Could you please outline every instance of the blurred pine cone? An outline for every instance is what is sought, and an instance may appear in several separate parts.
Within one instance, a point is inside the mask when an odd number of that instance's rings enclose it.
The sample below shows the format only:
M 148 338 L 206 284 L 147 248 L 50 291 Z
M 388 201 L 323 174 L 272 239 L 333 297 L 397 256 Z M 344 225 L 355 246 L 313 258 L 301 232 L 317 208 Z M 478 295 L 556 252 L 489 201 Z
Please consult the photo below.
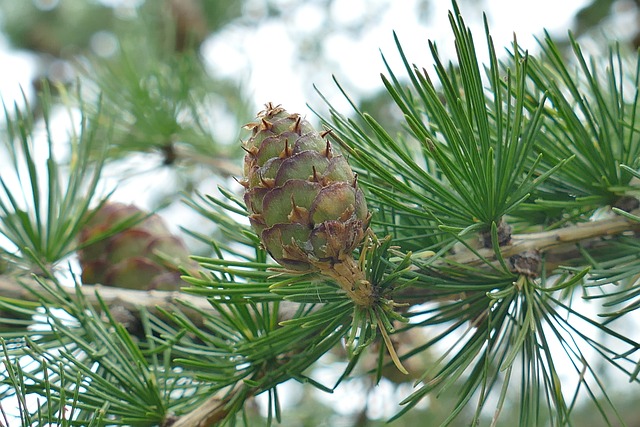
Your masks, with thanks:
M 161 217 L 156 214 L 149 215 L 133 205 L 127 205 L 120 203 L 107 203 L 92 213 L 92 217 L 80 233 L 79 242 L 81 248 L 78 253 L 81 266 L 83 283 L 143 290 L 157 289 L 162 290 L 177 290 L 181 284 L 180 274 L 177 265 L 190 265 L 189 254 L 182 240 L 172 234 Z M 110 231 L 126 223 L 131 225 L 111 236 Z

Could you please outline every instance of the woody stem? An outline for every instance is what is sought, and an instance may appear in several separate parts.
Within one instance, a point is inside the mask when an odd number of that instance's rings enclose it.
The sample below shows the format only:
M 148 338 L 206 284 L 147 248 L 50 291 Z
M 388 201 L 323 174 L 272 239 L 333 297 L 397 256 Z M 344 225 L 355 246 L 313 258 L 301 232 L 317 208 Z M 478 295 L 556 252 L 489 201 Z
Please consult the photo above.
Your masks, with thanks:
M 324 275 L 333 278 L 356 305 L 364 308 L 368 308 L 373 306 L 375 302 L 374 290 L 372 285 L 366 278 L 365 274 L 360 268 L 357 263 L 350 254 L 334 264 L 319 266 L 320 272 Z

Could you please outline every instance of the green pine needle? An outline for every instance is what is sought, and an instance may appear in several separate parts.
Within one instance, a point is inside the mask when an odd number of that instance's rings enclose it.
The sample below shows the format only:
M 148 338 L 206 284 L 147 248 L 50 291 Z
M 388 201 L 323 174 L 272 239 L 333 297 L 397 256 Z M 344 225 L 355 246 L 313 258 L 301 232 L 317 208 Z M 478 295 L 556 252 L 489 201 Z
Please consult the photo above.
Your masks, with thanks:
M 82 115 L 79 132 L 72 131 L 68 136 L 71 153 L 66 163 L 56 158 L 54 145 L 49 122 L 49 109 L 52 103 L 50 92 L 46 89 L 41 100 L 43 108 L 46 141 L 35 141 L 32 113 L 23 111 L 15 106 L 13 118 L 5 105 L 5 117 L 7 121 L 7 132 L 2 140 L 5 150 L 9 151 L 12 171 L 4 170 L 0 178 L 0 233 L 14 245 L 14 260 L 37 270 L 39 263 L 49 268 L 63 260 L 77 248 L 76 241 L 79 231 L 88 220 L 88 209 L 94 203 L 102 204 L 108 195 L 100 196 L 99 183 L 104 159 L 92 160 L 89 154 L 96 145 L 96 124 L 100 119 L 99 113 L 96 117 L 86 115 L 83 105 L 79 106 Z M 45 147 L 46 158 L 41 160 L 42 146 Z

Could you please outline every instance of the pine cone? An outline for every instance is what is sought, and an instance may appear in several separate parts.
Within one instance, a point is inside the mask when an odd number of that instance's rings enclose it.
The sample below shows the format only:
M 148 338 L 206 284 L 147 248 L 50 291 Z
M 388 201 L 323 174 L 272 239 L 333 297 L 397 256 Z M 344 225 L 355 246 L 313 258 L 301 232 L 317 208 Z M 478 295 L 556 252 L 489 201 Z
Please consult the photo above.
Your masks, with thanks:
M 81 248 L 78 253 L 81 266 L 83 283 L 99 284 L 134 289 L 150 289 L 173 290 L 178 289 L 181 282 L 180 273 L 173 263 L 189 263 L 189 254 L 182 240 L 172 234 L 161 217 L 155 214 L 149 215 L 132 205 L 126 205 L 119 203 L 106 203 L 91 219 L 80 233 L 79 241 Z M 132 226 L 105 239 L 99 237 L 125 221 L 132 221 Z M 91 243 L 96 238 L 100 239 Z
M 325 134 L 316 132 L 310 123 L 297 114 L 290 114 L 282 108 L 269 103 L 263 111 L 258 114 L 259 121 L 244 126 L 252 131 L 252 135 L 245 143 L 245 178 L 242 183 L 246 189 L 244 199 L 249 212 L 251 225 L 259 236 L 264 247 L 277 262 L 288 270 L 303 271 L 317 270 L 337 280 L 359 305 L 370 305 L 372 300 L 371 292 L 363 274 L 353 260 L 352 252 L 361 242 L 368 227 L 370 217 L 362 191 L 357 186 L 357 180 L 346 159 L 334 150 L 330 142 L 324 138 Z

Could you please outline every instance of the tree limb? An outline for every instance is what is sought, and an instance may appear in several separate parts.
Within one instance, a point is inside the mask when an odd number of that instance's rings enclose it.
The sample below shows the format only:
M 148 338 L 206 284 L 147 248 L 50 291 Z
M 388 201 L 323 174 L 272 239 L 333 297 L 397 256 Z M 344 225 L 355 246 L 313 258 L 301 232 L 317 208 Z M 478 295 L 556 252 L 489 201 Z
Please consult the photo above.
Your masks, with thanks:
M 149 290 L 138 290 L 100 285 L 82 285 L 78 288 L 84 299 L 95 308 L 100 306 L 98 296 L 112 310 L 128 313 L 133 319 L 139 319 L 139 312 L 142 307 L 154 316 L 163 317 L 160 308 L 171 311 L 177 308 L 184 314 L 197 326 L 202 326 L 204 321 L 203 313 L 210 313 L 215 316 L 215 311 L 209 302 L 205 297 L 193 295 L 179 291 Z M 38 301 L 37 295 L 41 286 L 34 278 L 26 276 L 17 277 L 9 275 L 0 275 L 0 297 L 10 298 L 22 301 Z M 281 301 L 279 308 L 281 320 L 293 318 L 298 307 L 297 303 L 286 301 Z M 69 294 L 71 298 L 77 299 L 74 289 L 69 286 Z
M 510 243 L 501 247 L 501 255 L 506 258 L 529 251 L 539 251 L 551 254 L 567 252 L 567 246 L 571 246 L 578 242 L 583 242 L 628 232 L 640 231 L 640 223 L 621 216 L 574 225 L 556 230 L 513 235 Z M 178 305 L 197 325 L 202 323 L 201 311 L 214 311 L 207 299 L 178 291 L 144 290 L 136 290 L 98 285 L 81 285 L 80 291 L 85 299 L 94 306 L 98 306 L 97 293 L 109 307 L 117 306 L 136 313 L 140 307 L 144 307 L 153 315 L 160 315 L 159 307 L 167 309 Z M 33 291 L 41 286 L 36 280 L 28 277 L 16 277 L 8 275 L 0 275 L 0 296 L 26 301 L 36 301 Z M 476 248 L 478 255 L 469 249 L 465 248 L 458 253 L 445 259 L 458 264 L 477 265 L 484 263 L 478 256 L 490 261 L 496 260 L 496 255 L 492 248 Z M 285 301 L 283 318 L 288 318 L 286 314 L 289 303 Z M 74 292 L 69 293 L 74 298 Z
M 640 223 L 622 216 L 582 223 L 554 230 L 513 235 L 510 243 L 500 247 L 500 254 L 505 258 L 531 251 L 545 252 L 551 255 L 565 253 L 572 250 L 574 245 L 578 242 L 588 242 L 608 236 L 618 235 L 627 232 L 635 232 L 640 231 Z M 492 248 L 476 248 L 477 254 L 465 247 L 462 251 L 446 259 L 459 264 L 472 265 L 479 265 L 485 262 L 478 255 L 489 261 L 496 261 L 496 254 Z
M 180 417 L 171 417 L 166 420 L 162 427 L 210 427 L 215 425 L 225 419 L 229 414 L 229 409 L 228 404 L 240 393 L 244 394 L 243 398 L 246 399 L 250 397 L 255 393 L 255 389 L 246 386 L 241 382 L 225 392 L 219 392 L 207 399 L 194 410 Z
M 137 290 L 99 285 L 83 285 L 79 287 L 82 297 L 94 307 L 99 307 L 98 293 L 109 308 L 117 307 L 135 315 L 142 306 L 152 314 L 160 316 L 161 312 L 158 307 L 169 309 L 180 305 L 180 310 L 188 316 L 196 324 L 201 325 L 203 320 L 200 310 L 214 312 L 206 298 L 195 296 L 178 291 L 144 290 Z M 0 296 L 23 301 L 37 301 L 38 290 L 41 286 L 38 281 L 30 277 L 17 277 L 6 275 L 0 275 Z M 76 298 L 75 292 L 69 287 L 71 298 Z M 181 300 L 186 304 L 180 304 Z

